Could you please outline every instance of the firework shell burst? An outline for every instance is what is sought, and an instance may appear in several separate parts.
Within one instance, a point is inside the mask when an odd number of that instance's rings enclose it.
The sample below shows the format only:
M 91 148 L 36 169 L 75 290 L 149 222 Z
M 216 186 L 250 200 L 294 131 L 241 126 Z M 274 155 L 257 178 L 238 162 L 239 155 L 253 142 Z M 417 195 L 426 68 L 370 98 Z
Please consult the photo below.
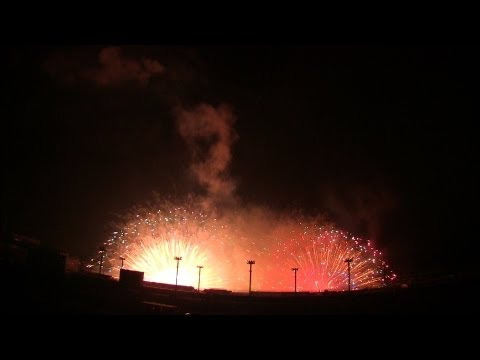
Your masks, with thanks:
M 385 286 L 385 281 L 393 280 L 395 276 L 389 269 L 378 250 L 374 249 L 370 241 L 364 241 L 336 228 L 330 224 L 318 225 L 326 222 L 316 219 L 300 219 L 302 220 L 280 227 L 275 237 L 275 244 L 268 253 L 275 260 L 269 270 L 270 275 L 265 277 L 265 286 L 272 291 L 292 291 L 294 287 L 294 277 L 297 276 L 297 290 L 310 292 L 325 291 L 340 291 L 348 289 L 348 266 L 347 259 L 351 259 L 350 266 L 350 273 L 351 289 L 355 290 Z M 299 269 L 296 274 L 291 270 L 295 268 Z
M 224 288 L 236 291 L 248 290 L 249 280 L 247 260 L 252 259 L 256 260 L 253 270 L 252 288 L 258 291 L 293 291 L 293 274 L 291 268 L 298 267 L 298 291 L 344 290 L 348 288 L 348 279 L 346 259 L 351 258 L 351 278 L 352 290 L 382 286 L 385 279 L 395 277 L 389 270 L 386 274 L 386 266 L 379 252 L 372 247 L 370 242 L 353 237 L 320 219 L 291 216 L 288 220 L 270 217 L 265 213 L 231 210 L 219 216 L 217 209 L 207 208 L 199 201 L 188 201 L 179 205 L 164 201 L 157 201 L 154 206 L 138 207 L 123 217 L 106 243 L 103 263 L 104 273 L 118 278 L 121 265 L 120 258 L 124 259 L 123 268 L 143 272 L 146 281 L 183 285 L 197 287 L 199 276 L 199 266 L 204 266 L 201 270 L 201 288 Z M 98 258 L 92 258 L 92 264 L 99 263 Z
M 203 288 L 213 288 L 224 287 L 236 289 L 233 272 L 243 260 L 247 256 L 231 237 L 232 233 L 227 225 L 220 222 L 213 213 L 204 211 L 201 205 L 190 203 L 186 205 L 177 206 L 165 201 L 161 205 L 145 208 L 138 208 L 133 212 L 123 216 L 112 236 L 105 244 L 106 248 L 104 259 L 104 272 L 115 277 L 119 276 L 120 266 L 120 258 L 124 258 L 123 268 L 144 272 L 144 279 L 148 281 L 175 284 L 177 261 L 174 257 L 182 257 L 179 263 L 178 284 L 197 287 L 198 277 L 198 266 L 203 266 L 201 274 L 201 283 Z M 237 280 L 244 280 L 246 276 L 240 276 Z M 93 263 L 98 260 L 92 259 Z

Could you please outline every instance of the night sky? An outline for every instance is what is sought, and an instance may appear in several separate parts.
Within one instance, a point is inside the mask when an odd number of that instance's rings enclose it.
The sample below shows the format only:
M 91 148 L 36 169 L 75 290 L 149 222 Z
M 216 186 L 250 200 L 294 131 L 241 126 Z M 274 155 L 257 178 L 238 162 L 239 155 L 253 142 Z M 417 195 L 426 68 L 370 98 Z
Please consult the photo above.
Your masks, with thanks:
M 168 197 L 202 190 L 188 173 L 189 153 L 175 126 L 172 108 L 203 103 L 229 105 L 236 117 L 234 127 L 238 137 L 232 146 L 231 176 L 237 183 L 236 195 L 246 204 L 257 204 L 280 210 L 300 209 L 311 214 L 325 212 L 341 227 L 359 236 L 372 238 L 399 274 L 462 271 L 475 268 L 471 258 L 477 240 L 473 235 L 477 223 L 474 211 L 477 195 L 477 134 L 474 130 L 474 100 L 478 83 L 478 58 L 472 46 L 259 46 L 179 46 L 11 47 L 5 51 L 7 103 L 2 119 L 2 227 L 34 238 L 77 256 L 88 258 L 108 236 L 113 216 L 150 199 L 153 191 Z

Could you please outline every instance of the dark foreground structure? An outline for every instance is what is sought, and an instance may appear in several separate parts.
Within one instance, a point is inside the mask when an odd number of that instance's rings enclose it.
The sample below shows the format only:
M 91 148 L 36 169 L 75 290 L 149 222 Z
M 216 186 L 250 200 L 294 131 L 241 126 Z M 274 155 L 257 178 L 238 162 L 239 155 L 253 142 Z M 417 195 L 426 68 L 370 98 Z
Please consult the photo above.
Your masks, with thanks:
M 435 284 L 412 285 L 407 288 L 401 287 L 391 287 L 379 289 L 347 292 L 299 293 L 233 293 L 226 291 L 203 291 L 199 293 L 192 288 L 180 286 L 176 289 L 170 285 L 135 281 L 119 281 L 108 276 L 91 273 L 66 273 L 56 272 L 52 269 L 45 273 L 29 267 L 2 264 L 0 280 L 2 289 L 1 303 L 1 314 L 6 315 L 68 314 L 97 314 L 120 315 L 142 314 L 163 315 L 331 315 L 358 314 L 465 314 L 478 313 L 479 296 L 472 289 L 473 278 L 454 278 Z
M 478 276 L 465 274 L 440 277 L 433 281 L 403 283 L 378 289 L 344 292 L 300 293 L 268 293 L 264 292 L 236 293 L 222 289 L 206 289 L 200 292 L 189 286 L 153 283 L 145 281 L 142 272 L 121 269 L 119 281 L 107 275 L 82 271 L 82 266 L 73 266 L 67 255 L 41 245 L 32 239 L 12 238 L 10 242 L 0 242 L 0 314 L 6 315 L 69 314 L 142 315 L 330 315 L 361 314 L 414 314 L 457 315 L 479 313 L 479 297 L 474 285 L 479 281 Z

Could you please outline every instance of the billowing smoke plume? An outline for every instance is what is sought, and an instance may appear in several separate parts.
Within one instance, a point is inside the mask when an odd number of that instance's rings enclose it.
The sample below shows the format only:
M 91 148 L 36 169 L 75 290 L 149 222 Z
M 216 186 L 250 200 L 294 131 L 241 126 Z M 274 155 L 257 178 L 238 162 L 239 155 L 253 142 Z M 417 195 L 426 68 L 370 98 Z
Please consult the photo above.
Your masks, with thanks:
M 207 104 L 201 104 L 191 110 L 181 108 L 177 108 L 175 113 L 179 132 L 187 144 L 191 152 L 193 160 L 190 168 L 200 185 L 206 188 L 209 198 L 214 201 L 229 201 L 233 198 L 233 194 L 235 189 L 235 184 L 228 175 L 228 168 L 231 161 L 231 147 L 237 136 L 233 129 L 233 125 L 235 121 L 235 117 L 230 108 L 225 105 L 221 105 L 216 108 Z
M 50 56 L 45 63 L 45 68 L 50 74 L 63 82 L 72 85 L 82 82 L 104 88 L 105 91 L 128 84 L 147 85 L 155 76 L 161 76 L 161 81 L 156 82 L 152 90 L 157 92 L 159 103 L 164 102 L 170 107 L 174 107 L 174 115 L 178 132 L 186 144 L 191 154 L 191 161 L 190 170 L 198 184 L 205 190 L 204 204 L 224 204 L 232 202 L 236 183 L 229 177 L 228 170 L 231 160 L 231 147 L 237 136 L 233 129 L 235 117 L 231 109 L 225 104 L 215 107 L 209 104 L 202 103 L 192 108 L 188 108 L 176 105 L 185 98 L 185 84 L 189 83 L 189 78 L 185 74 L 185 69 L 175 65 L 175 56 L 167 71 L 163 59 L 161 62 L 156 58 L 139 55 L 139 49 L 112 47 L 105 47 L 85 55 L 86 52 L 73 50 L 58 52 Z

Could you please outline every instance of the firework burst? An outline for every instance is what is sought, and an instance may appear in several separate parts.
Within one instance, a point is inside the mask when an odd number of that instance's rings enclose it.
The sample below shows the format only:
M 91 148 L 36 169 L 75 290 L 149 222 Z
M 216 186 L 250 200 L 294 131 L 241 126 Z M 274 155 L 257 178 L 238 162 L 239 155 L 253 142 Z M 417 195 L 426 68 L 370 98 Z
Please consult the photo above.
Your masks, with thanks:
M 116 226 L 119 230 L 114 232 L 109 240 L 105 244 L 107 250 L 104 259 L 104 268 L 106 273 L 115 277 L 119 277 L 120 265 L 119 259 L 124 257 L 124 268 L 144 272 L 144 279 L 149 281 L 175 284 L 177 262 L 174 257 L 183 257 L 179 264 L 178 284 L 197 287 L 198 277 L 198 266 L 204 266 L 201 276 L 202 287 L 229 287 L 237 289 L 234 282 L 238 277 L 233 276 L 233 268 L 243 261 L 243 251 L 235 245 L 235 240 L 231 238 L 229 227 L 218 220 L 213 213 L 204 211 L 201 204 L 187 203 L 180 206 L 176 206 L 168 202 L 164 202 L 154 208 L 138 208 L 133 212 L 124 216 Z M 92 259 L 93 263 L 98 260 Z
M 354 237 L 343 231 L 337 230 L 331 225 L 318 226 L 318 220 L 305 220 L 295 224 L 291 223 L 281 228 L 281 233 L 275 235 L 276 245 L 270 253 L 271 256 L 278 260 L 269 270 L 271 275 L 266 282 L 266 286 L 272 290 L 279 291 L 293 290 L 293 279 L 292 268 L 298 268 L 298 290 L 303 291 L 340 291 L 348 289 L 348 266 L 346 260 L 351 258 L 350 268 L 352 289 L 360 289 L 380 287 L 384 285 L 386 280 L 392 279 L 396 276 L 387 270 L 387 266 L 382 258 L 382 253 L 373 248 L 371 242 Z
M 263 210 L 244 210 L 232 209 L 219 215 L 216 210 L 204 206 L 201 201 L 189 201 L 180 205 L 157 201 L 155 206 L 139 208 L 123 217 L 112 236 L 105 244 L 104 272 L 118 278 L 120 267 L 120 258 L 124 258 L 124 268 L 144 272 L 147 281 L 175 284 L 177 265 L 179 266 L 178 284 L 196 287 L 199 275 L 197 266 L 202 266 L 201 281 L 203 288 L 225 288 L 237 291 L 248 290 L 248 267 L 245 260 L 254 259 L 252 288 L 256 291 L 293 291 L 292 267 L 298 268 L 298 291 L 347 290 L 348 278 L 346 259 L 351 259 L 351 276 L 352 290 L 383 286 L 385 278 L 392 278 L 392 273 L 385 274 L 386 266 L 381 257 L 381 253 L 373 248 L 370 242 L 353 237 L 318 218 L 310 219 L 295 215 L 280 219 Z M 182 257 L 178 264 L 175 257 Z M 92 259 L 93 264 L 99 259 Z

